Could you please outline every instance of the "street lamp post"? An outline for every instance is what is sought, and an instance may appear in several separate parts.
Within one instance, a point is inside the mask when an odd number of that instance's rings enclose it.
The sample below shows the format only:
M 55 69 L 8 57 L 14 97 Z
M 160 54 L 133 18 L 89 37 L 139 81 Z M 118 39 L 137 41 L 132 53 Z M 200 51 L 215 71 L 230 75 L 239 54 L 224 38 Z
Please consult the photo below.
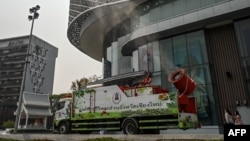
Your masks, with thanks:
M 31 30 L 30 33 L 28 46 L 26 56 L 25 58 L 24 69 L 22 80 L 20 91 L 19 99 L 18 104 L 16 115 L 16 117 L 14 129 L 14 133 L 17 133 L 18 127 L 19 121 L 20 123 L 20 118 L 22 102 L 23 93 L 25 86 L 25 81 L 27 68 L 27 64 L 29 55 L 29 51 L 31 47 L 31 43 L 33 28 L 35 18 L 36 20 L 39 16 L 39 13 L 36 12 L 41 8 L 39 7 L 41 6 L 37 5 L 36 6 L 29 9 L 29 11 L 31 15 L 28 16 L 28 19 L 31 20 L 32 20 Z

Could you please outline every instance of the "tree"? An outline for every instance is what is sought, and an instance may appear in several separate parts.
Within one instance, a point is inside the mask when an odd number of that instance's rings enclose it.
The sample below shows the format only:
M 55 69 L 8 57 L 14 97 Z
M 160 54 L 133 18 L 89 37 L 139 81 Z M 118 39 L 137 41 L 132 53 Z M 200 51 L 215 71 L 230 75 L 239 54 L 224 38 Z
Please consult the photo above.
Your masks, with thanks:
M 100 76 L 94 75 L 89 77 L 89 82 L 94 82 L 100 79 L 102 77 Z
M 72 81 L 71 88 L 71 90 L 76 91 L 77 90 L 81 90 L 85 88 L 86 88 L 87 84 L 89 83 L 89 79 L 84 77 L 79 80 L 77 79 L 74 81 Z
M 94 76 L 90 76 L 89 78 L 84 77 L 79 80 L 80 79 L 76 79 L 74 82 L 73 80 L 70 88 L 73 92 L 74 91 L 81 90 L 86 88 L 88 84 L 88 83 L 97 81 L 98 80 L 102 78 L 101 76 L 93 75 Z

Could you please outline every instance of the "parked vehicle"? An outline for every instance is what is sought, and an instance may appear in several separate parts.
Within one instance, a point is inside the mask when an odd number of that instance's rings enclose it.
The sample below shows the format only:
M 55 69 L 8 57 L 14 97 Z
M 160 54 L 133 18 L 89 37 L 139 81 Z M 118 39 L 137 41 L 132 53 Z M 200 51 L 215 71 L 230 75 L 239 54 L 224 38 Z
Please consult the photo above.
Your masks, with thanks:
M 178 128 L 184 129 L 193 128 L 197 128 L 198 124 L 197 113 L 195 101 L 195 98 L 188 96 L 192 93 L 196 86 L 195 82 L 186 75 L 184 69 L 178 69 L 171 74 L 169 81 L 174 84 L 178 91 L 176 92 L 171 92 L 159 86 L 150 85 L 150 78 L 146 77 L 143 82 L 143 86 L 137 86 L 133 87 L 117 85 L 103 86 L 99 86 L 91 88 L 87 88 L 83 90 L 75 91 L 60 100 L 57 110 L 54 117 L 54 129 L 58 131 L 61 134 L 65 134 L 73 132 L 86 133 L 90 133 L 93 131 L 99 131 L 103 130 L 110 131 L 121 131 L 125 134 L 154 133 L 159 133 L 160 130 Z

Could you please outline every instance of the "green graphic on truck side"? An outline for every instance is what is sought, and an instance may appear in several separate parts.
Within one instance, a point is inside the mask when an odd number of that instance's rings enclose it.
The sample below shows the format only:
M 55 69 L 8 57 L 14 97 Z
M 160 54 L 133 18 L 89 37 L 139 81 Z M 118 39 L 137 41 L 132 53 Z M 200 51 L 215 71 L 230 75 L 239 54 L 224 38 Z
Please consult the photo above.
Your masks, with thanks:
M 158 97 L 159 101 L 155 102 L 141 103 L 143 102 L 128 105 L 122 104 L 117 106 L 113 106 L 105 107 L 105 109 L 100 112 L 98 112 L 99 110 L 95 112 L 84 112 L 74 113 L 72 120 L 90 119 L 115 118 L 129 117 L 134 115 L 141 116 L 150 116 L 169 115 L 177 115 L 178 113 L 178 106 L 176 101 L 177 101 L 176 97 L 177 97 L 175 92 L 171 92 L 167 94 L 159 94 Z M 170 99 L 175 102 L 171 103 L 164 103 L 160 101 L 168 100 Z M 157 109 L 155 108 L 151 109 L 146 107 L 164 107 Z M 84 95 L 76 95 L 80 97 Z M 87 110 L 87 107 L 82 109 Z M 137 110 L 131 110 L 133 109 L 139 109 Z M 98 109 L 98 107 L 95 108 Z M 164 104 L 166 105 L 161 105 Z M 118 111 L 121 110 L 123 111 Z

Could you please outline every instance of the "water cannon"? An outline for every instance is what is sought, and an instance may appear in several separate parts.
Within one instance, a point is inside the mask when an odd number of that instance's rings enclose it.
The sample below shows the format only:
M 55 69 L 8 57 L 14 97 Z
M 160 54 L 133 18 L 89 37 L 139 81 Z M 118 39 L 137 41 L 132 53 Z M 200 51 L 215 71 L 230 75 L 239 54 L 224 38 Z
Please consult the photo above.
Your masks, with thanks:
M 196 112 L 195 107 L 189 107 L 194 104 L 195 106 L 195 100 L 194 100 L 190 98 L 189 97 L 190 94 L 193 93 L 193 92 L 197 86 L 197 85 L 193 80 L 192 78 L 191 78 L 187 75 L 185 70 L 181 68 L 178 68 L 171 73 L 168 78 L 169 82 L 171 82 L 175 87 L 178 91 L 178 96 L 179 110 L 181 111 L 189 109 L 190 110 L 193 112 Z M 193 104 L 190 104 L 191 103 Z

